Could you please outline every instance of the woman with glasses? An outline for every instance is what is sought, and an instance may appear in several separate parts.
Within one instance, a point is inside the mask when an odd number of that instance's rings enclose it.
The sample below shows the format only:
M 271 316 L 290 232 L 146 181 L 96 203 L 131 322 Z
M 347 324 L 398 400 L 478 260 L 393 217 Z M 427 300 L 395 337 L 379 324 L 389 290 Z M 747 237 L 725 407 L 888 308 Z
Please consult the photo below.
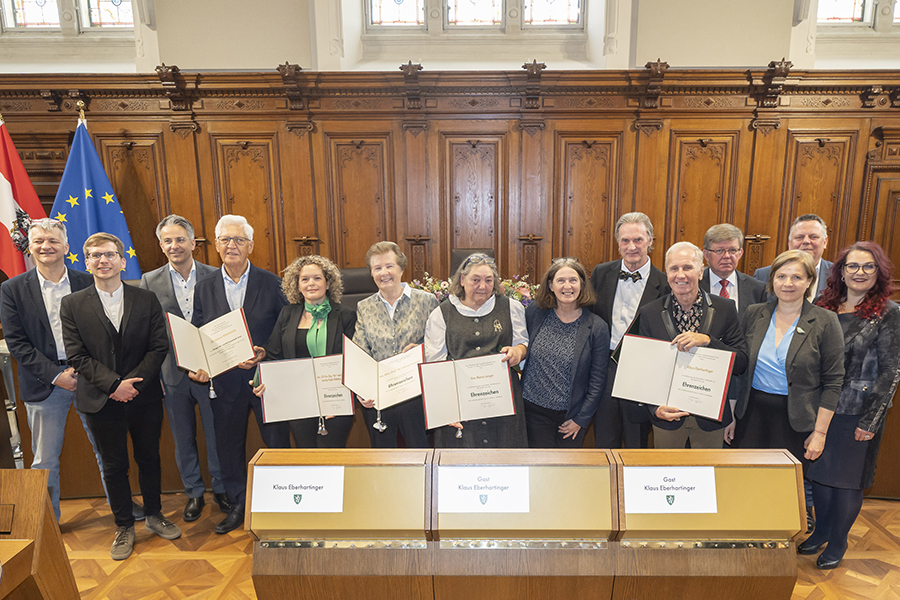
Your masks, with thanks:
M 282 289 L 290 304 L 283 308 L 265 347 L 265 358 L 271 360 L 318 357 L 343 353 L 343 335 L 353 338 L 356 322 L 356 312 L 340 304 L 343 288 L 340 271 L 332 261 L 316 254 L 295 259 L 284 271 Z M 352 415 L 339 416 L 327 416 L 324 420 L 314 417 L 288 421 L 297 448 L 344 448 L 354 419 Z M 254 387 L 254 394 L 261 397 L 265 389 L 265 384 Z M 308 389 L 300 393 L 311 393 Z
M 501 294 L 501 281 L 494 259 L 484 254 L 477 253 L 469 256 L 459 267 L 451 279 L 449 299 L 433 310 L 427 321 L 425 333 L 425 355 L 428 362 L 450 359 L 454 360 L 502 353 L 511 368 L 518 365 L 526 356 L 528 341 L 523 305 Z M 515 415 L 469 421 L 436 429 L 434 435 L 435 448 L 527 448 L 527 439 L 519 378 L 514 370 L 511 376 L 515 406 Z
M 876 463 L 887 411 L 900 377 L 900 307 L 890 300 L 893 290 L 892 264 L 880 246 L 870 240 L 856 243 L 840 252 L 817 304 L 837 314 L 844 334 L 844 364 L 846 371 L 839 401 L 828 432 L 828 439 L 821 457 L 810 466 L 808 476 L 812 483 L 817 522 L 815 533 L 797 547 L 800 554 L 814 554 L 826 543 L 827 547 L 817 559 L 819 569 L 830 569 L 838 566 L 847 548 L 849 531 L 861 508 L 864 490 L 873 484 Z
M 566 257 L 554 260 L 542 278 L 534 301 L 525 311 L 529 340 L 527 360 L 523 378 L 523 393 L 526 424 L 529 446 L 533 448 L 579 448 L 605 388 L 610 339 L 609 326 L 588 308 L 597 301 L 585 269 L 576 258 Z

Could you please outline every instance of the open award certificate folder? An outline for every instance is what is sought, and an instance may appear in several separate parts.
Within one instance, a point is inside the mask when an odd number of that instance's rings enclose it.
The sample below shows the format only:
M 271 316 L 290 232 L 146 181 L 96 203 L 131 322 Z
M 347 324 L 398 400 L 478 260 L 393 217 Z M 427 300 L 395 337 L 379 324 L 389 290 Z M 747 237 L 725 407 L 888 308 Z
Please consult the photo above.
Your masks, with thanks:
M 492 354 L 487 356 L 420 364 L 420 368 L 426 424 L 427 430 L 453 423 L 515 414 L 510 370 L 507 362 L 501 361 L 505 354 Z
M 210 377 L 214 377 L 237 366 L 242 362 L 253 359 L 255 355 L 248 326 L 242 309 L 236 309 L 198 328 L 182 318 L 170 313 L 165 313 L 178 367 L 191 371 L 205 370 Z
M 726 397 L 734 360 L 734 353 L 706 347 L 697 347 L 685 352 L 679 351 L 671 342 L 627 334 L 623 339 L 612 395 L 616 397 L 658 406 L 665 405 L 676 407 L 691 414 L 721 421 L 726 401 Z
M 422 343 L 407 351 L 381 361 L 374 359 L 348 337 L 344 336 L 343 351 L 343 385 L 365 400 L 375 400 L 375 409 L 382 410 L 413 398 L 421 394 L 421 389 L 418 365 L 424 361 L 424 348 Z
M 331 355 L 317 358 L 291 359 L 276 361 L 264 361 L 258 364 L 259 379 L 266 387 L 262 397 L 263 420 L 267 423 L 315 417 L 350 415 L 354 414 L 354 409 L 351 391 L 342 385 L 342 355 Z

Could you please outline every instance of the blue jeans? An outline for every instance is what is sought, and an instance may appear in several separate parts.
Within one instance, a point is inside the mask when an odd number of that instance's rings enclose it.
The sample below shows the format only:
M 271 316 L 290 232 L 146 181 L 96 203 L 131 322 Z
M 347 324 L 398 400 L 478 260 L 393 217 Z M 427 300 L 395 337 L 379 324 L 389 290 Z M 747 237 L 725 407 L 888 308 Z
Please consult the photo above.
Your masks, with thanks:
M 49 470 L 48 490 L 56 518 L 60 519 L 60 485 L 59 481 L 60 457 L 63 446 L 66 422 L 70 408 L 74 404 L 75 393 L 54 385 L 53 392 L 41 402 L 24 402 L 26 410 L 28 424 L 32 434 L 32 450 L 34 458 L 31 468 Z M 93 436 L 87 425 L 84 414 L 76 410 L 81 420 L 95 454 L 104 488 L 104 493 L 108 496 L 103 475 L 102 462 Z
M 196 416 L 194 405 L 198 406 L 205 435 L 208 465 L 214 493 L 224 493 L 225 489 L 221 477 L 215 437 L 215 429 L 209 395 L 208 386 L 193 383 L 186 375 L 179 384 L 174 386 L 164 385 L 165 393 L 164 403 L 175 444 L 175 457 L 186 495 L 190 498 L 202 497 L 206 488 L 201 475 L 196 437 Z

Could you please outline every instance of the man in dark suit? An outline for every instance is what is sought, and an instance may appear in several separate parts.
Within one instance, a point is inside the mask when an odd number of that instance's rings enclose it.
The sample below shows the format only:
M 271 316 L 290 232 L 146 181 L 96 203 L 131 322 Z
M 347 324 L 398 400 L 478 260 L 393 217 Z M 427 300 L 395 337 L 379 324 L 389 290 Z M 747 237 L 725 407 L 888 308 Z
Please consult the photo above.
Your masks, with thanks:
M 639 310 L 639 335 L 646 337 L 670 341 L 682 352 L 697 347 L 709 347 L 734 353 L 733 374 L 740 375 L 747 368 L 747 349 L 734 302 L 700 290 L 700 277 L 703 265 L 703 256 L 699 248 L 689 242 L 678 242 L 667 250 L 665 261 L 667 279 L 672 293 L 645 305 Z M 724 408 L 722 421 L 692 415 L 675 407 L 663 405 L 656 407 L 648 406 L 654 425 L 654 448 L 683 449 L 689 441 L 691 448 L 722 449 L 723 429 L 732 422 L 733 417 L 731 407 Z
M 65 258 L 69 251 L 65 224 L 53 219 L 33 220 L 29 231 L 29 251 L 37 267 L 3 283 L 0 287 L 0 319 L 10 354 L 17 361 L 18 369 L 19 395 L 24 402 L 30 431 L 34 458 L 31 468 L 49 470 L 48 491 L 57 521 L 60 517 L 59 467 L 68 413 L 75 400 L 76 375 L 72 367 L 67 366 L 59 306 L 63 297 L 92 285 L 93 279 L 90 274 L 65 268 Z M 88 436 L 102 471 L 102 463 L 84 414 L 78 412 Z
M 719 297 L 731 299 L 736 305 L 738 317 L 742 317 L 746 309 L 750 305 L 767 301 L 766 284 L 735 269 L 743 254 L 744 237 L 740 229 L 730 224 L 718 224 L 709 228 L 705 234 L 703 255 L 709 267 L 704 273 L 700 285 L 701 289 Z M 741 397 L 744 381 L 739 377 L 734 377 L 729 388 L 730 411 L 733 419 L 733 411 L 737 401 Z M 725 442 L 730 444 L 733 438 L 734 420 L 726 427 L 724 434 Z
M 804 251 L 811 255 L 816 266 L 817 280 L 810 300 L 819 294 L 827 286 L 827 279 L 833 263 L 822 258 L 823 253 L 827 246 L 827 226 L 822 218 L 814 214 L 804 214 L 795 219 L 789 231 L 788 249 L 796 249 Z M 768 279 L 771 265 L 756 270 L 753 277 L 765 283 Z
M 199 410 L 205 435 L 208 465 L 215 499 L 221 511 L 227 513 L 231 507 L 227 500 L 220 473 L 208 386 L 191 380 L 187 373 L 177 367 L 174 350 L 170 344 L 169 352 L 162 366 L 161 376 L 165 392 L 164 402 L 175 445 L 175 458 L 188 500 L 183 512 L 183 520 L 190 522 L 199 518 L 205 504 L 204 495 L 206 487 L 201 474 L 196 437 L 196 405 Z M 169 262 L 165 265 L 142 276 L 140 287 L 155 292 L 164 313 L 170 313 L 190 322 L 192 318 L 194 290 L 198 280 L 217 273 L 218 269 L 194 260 L 192 254 L 196 246 L 194 228 L 187 219 L 173 214 L 166 217 L 157 225 L 156 234 L 161 248 Z
M 252 377 L 251 370 L 264 355 L 261 345 L 268 341 L 282 308 L 287 304 L 279 277 L 251 264 L 249 258 L 253 248 L 253 229 L 244 217 L 226 214 L 218 222 L 215 229 L 217 250 L 223 262 L 221 271 L 198 282 L 195 289 L 193 323 L 198 327 L 239 308 L 243 309 L 257 355 L 254 360 L 244 362 L 237 368 L 217 376 L 211 384 L 210 393 L 216 398 L 212 403 L 220 469 L 226 492 L 232 508 L 224 520 L 215 527 L 216 533 L 223 534 L 235 529 L 243 523 L 247 475 L 247 463 L 245 447 L 248 413 L 254 411 L 264 443 L 271 448 L 290 448 L 290 432 L 286 422 L 264 424 L 260 399 L 254 395 L 249 381 Z M 202 370 L 197 373 L 200 382 L 209 377 Z
M 168 343 L 162 310 L 153 292 L 122 284 L 121 273 L 126 263 L 123 244 L 116 236 L 106 233 L 95 233 L 84 242 L 85 261 L 93 275 L 94 285 L 62 298 L 60 313 L 68 362 L 78 375 L 75 406 L 84 413 L 101 455 L 109 502 L 117 525 L 116 537 L 110 552 L 113 560 L 122 560 L 131 555 L 135 538 L 129 479 L 128 438 L 130 434 L 146 515 L 145 528 L 166 539 L 175 539 L 181 535 L 181 530 L 162 515 L 160 493 L 161 481 L 159 443 L 163 413 L 159 371 L 168 351 Z
M 664 273 L 650 263 L 649 256 L 654 237 L 652 224 L 648 216 L 638 211 L 622 215 L 616 224 L 614 232 L 622 259 L 596 265 L 591 276 L 591 282 L 598 299 L 592 310 L 609 324 L 611 333 L 610 350 L 614 351 L 634 319 L 639 307 L 666 294 L 669 290 Z M 601 448 L 630 448 L 646 447 L 650 429 L 648 412 L 640 404 L 611 397 L 616 371 L 616 361 L 610 359 L 605 390 L 593 420 L 596 447 Z

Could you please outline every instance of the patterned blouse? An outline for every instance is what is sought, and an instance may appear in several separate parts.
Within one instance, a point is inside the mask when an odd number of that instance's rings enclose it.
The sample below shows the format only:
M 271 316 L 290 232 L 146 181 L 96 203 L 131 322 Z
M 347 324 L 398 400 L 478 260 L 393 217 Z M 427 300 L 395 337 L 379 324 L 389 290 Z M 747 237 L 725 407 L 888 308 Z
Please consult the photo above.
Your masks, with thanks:
M 404 347 L 409 344 L 418 344 L 424 341 L 425 325 L 430 313 L 440 304 L 433 294 L 413 288 L 409 297 L 402 294 L 396 305 L 393 320 L 389 316 L 387 308 L 377 293 L 359 302 L 357 306 L 357 322 L 353 341 L 376 360 L 383 360 L 401 353 Z
M 572 370 L 574 366 L 574 344 L 582 316 L 570 323 L 563 323 L 554 311 L 550 311 L 543 326 L 532 343 L 529 352 L 528 364 L 523 381 L 523 396 L 525 400 L 544 408 L 560 411 L 569 409 L 572 381 Z

